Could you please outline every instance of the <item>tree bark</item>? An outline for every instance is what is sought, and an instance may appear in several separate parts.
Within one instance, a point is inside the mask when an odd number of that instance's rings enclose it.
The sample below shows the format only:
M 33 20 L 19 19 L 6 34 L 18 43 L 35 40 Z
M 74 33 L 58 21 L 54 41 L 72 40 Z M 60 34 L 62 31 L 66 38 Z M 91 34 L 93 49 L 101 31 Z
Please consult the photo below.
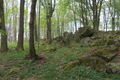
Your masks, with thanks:
M 7 36 L 6 32 L 5 25 L 4 13 L 4 9 L 3 0 L 0 0 L 0 20 L 1 18 L 0 25 L 3 32 L 1 32 L 1 52 L 7 52 L 8 48 L 7 41 Z
M 75 29 L 75 33 L 77 31 L 77 27 L 76 18 L 76 12 L 74 8 L 73 7 L 74 19 Z M 74 7 L 75 5 L 75 0 L 74 1 Z
M 41 0 L 39 0 L 39 10 L 38 23 L 38 46 L 37 46 L 39 50 L 39 45 L 40 33 L 40 4 Z
M 16 50 L 24 50 L 23 44 L 24 38 L 24 3 L 25 1 L 24 0 L 20 0 L 20 17 L 19 28 L 18 41 L 17 45 Z
M 17 19 L 17 14 L 15 14 L 14 19 L 14 42 L 16 42 L 16 32 L 18 31 L 16 31 Z
M 35 59 L 36 61 L 37 57 L 34 45 L 34 23 L 35 15 L 34 17 L 35 13 L 35 9 L 36 3 L 37 0 L 32 0 L 31 11 L 30 16 L 30 20 L 29 27 L 30 31 L 29 44 L 29 54 L 28 59 Z
M 25 41 L 28 42 L 28 31 L 27 30 L 28 24 L 27 19 L 28 21 L 28 13 L 26 13 L 25 18 L 25 29 L 26 27 L 25 35 Z M 26 9 L 28 12 L 28 5 L 29 5 L 28 1 L 26 1 Z
M 38 38 L 37 34 L 37 30 L 36 23 L 36 12 L 35 10 L 35 14 L 34 17 L 35 15 L 34 24 L 34 31 L 35 37 L 35 41 L 38 42 L 37 36 Z
M 63 19 L 61 23 L 61 37 L 63 35 L 64 31 L 64 15 L 63 17 L 62 15 Z
M 60 31 L 59 20 L 60 12 L 58 10 L 57 15 L 57 35 L 60 36 Z

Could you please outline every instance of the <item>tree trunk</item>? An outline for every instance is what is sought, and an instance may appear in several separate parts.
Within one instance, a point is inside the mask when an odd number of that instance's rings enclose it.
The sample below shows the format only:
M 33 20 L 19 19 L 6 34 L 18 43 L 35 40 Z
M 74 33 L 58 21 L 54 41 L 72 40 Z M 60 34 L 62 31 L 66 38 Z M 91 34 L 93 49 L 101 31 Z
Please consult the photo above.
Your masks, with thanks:
M 25 33 L 25 41 L 28 42 L 28 31 L 27 30 L 28 24 L 27 19 L 28 21 L 28 13 L 26 13 L 25 18 L 25 30 L 26 28 Z M 29 5 L 28 1 L 26 1 L 26 9 L 28 12 L 28 5 Z
M 64 20 L 63 21 L 62 19 L 61 26 L 61 37 L 63 35 L 64 31 Z M 63 15 L 63 20 L 64 18 L 64 17 Z
M 38 42 L 37 39 L 38 41 L 37 36 L 37 32 L 36 21 L 36 12 L 35 10 L 35 14 L 34 17 L 35 15 L 34 24 L 34 31 L 35 37 L 35 41 Z
M 32 0 L 31 10 L 30 17 L 29 29 L 30 29 L 29 43 L 29 54 L 25 57 L 28 59 L 32 59 L 36 60 L 37 58 L 37 57 L 34 45 L 34 23 L 35 15 L 34 17 L 35 13 L 35 9 L 36 3 L 37 0 Z
M 119 30 L 119 16 L 120 16 L 118 11 L 117 14 L 117 30 Z
M 39 0 L 39 10 L 38 23 L 38 48 L 39 50 L 39 45 L 40 33 L 40 4 L 41 0 Z
M 6 32 L 7 32 L 8 35 L 9 33 L 8 40 L 10 43 L 11 41 L 11 35 L 10 37 L 11 33 L 10 30 L 11 32 L 11 25 L 12 21 L 10 17 L 9 22 L 9 27 Z
M 1 32 L 1 52 L 6 52 L 8 49 L 7 40 L 7 36 L 5 26 L 4 13 L 4 9 L 3 0 L 0 0 L 0 18 L 1 20 L 0 25 L 3 32 Z M 4 35 L 3 36 L 3 34 L 4 34 Z
M 77 27 L 76 18 L 76 14 L 74 10 L 74 19 L 75 29 L 75 33 L 77 31 Z
M 115 0 L 113 0 L 114 2 L 114 10 L 112 20 L 112 31 L 116 30 L 115 29 Z
M 87 18 L 88 14 L 88 10 L 86 10 L 90 7 L 88 7 L 88 3 L 87 0 L 86 1 L 86 5 L 85 12 L 85 16 L 86 20 L 85 25 L 88 25 L 88 19 Z
M 93 9 L 92 7 L 93 15 L 93 29 L 95 30 L 99 30 L 99 27 L 100 15 L 102 3 L 103 0 L 100 1 L 99 3 L 95 0 L 93 0 Z M 97 6 L 101 5 L 100 6 L 100 7 Z
M 24 38 L 24 0 L 20 0 L 20 17 L 19 28 L 18 41 L 17 45 L 16 50 L 24 50 L 23 44 Z
M 58 12 L 57 15 L 57 35 L 60 36 L 60 31 L 59 20 L 60 12 Z
M 46 30 L 46 26 L 44 26 L 44 38 L 47 38 Z
M 16 42 L 16 34 L 17 30 L 16 32 L 17 20 L 17 14 L 15 14 L 14 19 L 14 42 Z

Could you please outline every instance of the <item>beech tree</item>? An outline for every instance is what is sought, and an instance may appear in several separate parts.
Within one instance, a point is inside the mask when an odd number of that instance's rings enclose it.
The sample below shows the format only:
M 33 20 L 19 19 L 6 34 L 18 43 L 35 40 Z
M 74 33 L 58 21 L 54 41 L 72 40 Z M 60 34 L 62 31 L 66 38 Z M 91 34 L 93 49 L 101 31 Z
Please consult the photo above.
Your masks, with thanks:
M 103 0 L 89 0 L 90 7 L 93 13 L 93 22 L 92 20 L 93 24 L 93 29 L 95 30 L 99 30 L 99 26 L 100 18 L 100 14 L 102 6 L 102 4 Z
M 32 0 L 31 10 L 30 17 L 29 29 L 30 29 L 29 43 L 29 53 L 30 54 L 26 55 L 25 59 L 32 59 L 37 60 L 38 59 L 38 55 L 36 53 L 34 43 L 34 23 L 35 15 L 34 17 L 35 13 L 35 9 L 36 3 L 37 0 Z
M 20 18 L 19 22 L 20 20 L 19 24 L 19 28 L 18 41 L 17 45 L 16 50 L 24 50 L 23 44 L 24 38 L 24 4 L 25 0 L 20 0 Z
M 46 9 L 46 13 L 47 27 L 47 38 L 50 44 L 51 44 L 51 18 L 53 13 L 55 9 L 56 0 L 52 1 L 54 0 L 46 0 L 48 1 L 44 0 L 44 3 L 42 2 L 43 7 Z
M 40 6 L 41 0 L 39 0 L 39 9 L 38 22 L 38 50 L 39 48 L 39 44 L 40 32 L 40 8 L 41 4 Z
M 3 0 L 0 0 L 0 29 L 2 30 L 1 33 L 1 52 L 6 52 L 8 49 L 7 41 L 7 37 L 5 25 L 4 14 L 4 9 Z

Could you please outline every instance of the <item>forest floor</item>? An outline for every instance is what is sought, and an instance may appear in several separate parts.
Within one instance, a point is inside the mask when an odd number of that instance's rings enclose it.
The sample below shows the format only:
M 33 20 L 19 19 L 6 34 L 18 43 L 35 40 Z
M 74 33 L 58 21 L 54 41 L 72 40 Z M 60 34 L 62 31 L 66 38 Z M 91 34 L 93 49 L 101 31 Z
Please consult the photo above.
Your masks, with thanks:
M 36 45 L 36 52 L 39 56 L 43 56 L 44 58 L 44 59 L 40 61 L 36 61 L 34 62 L 31 60 L 24 60 L 24 56 L 29 53 L 29 45 L 27 41 L 26 43 L 25 41 L 24 46 L 25 51 L 13 51 L 5 53 L 0 53 L 0 80 L 120 80 L 120 76 L 115 75 L 111 74 L 107 74 L 106 72 L 99 73 L 94 70 L 92 70 L 88 69 L 81 65 L 76 67 L 71 70 L 65 71 L 63 69 L 66 64 L 67 63 L 74 60 L 77 60 L 77 57 L 82 54 L 89 50 L 89 47 L 79 47 L 84 44 L 77 43 L 73 43 L 76 45 L 73 47 L 65 46 L 60 48 L 53 52 L 49 52 L 49 48 L 52 46 L 46 45 L 41 45 L 39 50 L 38 50 Z M 9 43 L 9 48 L 14 50 L 17 44 L 15 43 Z M 46 49 L 46 51 L 44 50 L 43 52 L 43 49 Z

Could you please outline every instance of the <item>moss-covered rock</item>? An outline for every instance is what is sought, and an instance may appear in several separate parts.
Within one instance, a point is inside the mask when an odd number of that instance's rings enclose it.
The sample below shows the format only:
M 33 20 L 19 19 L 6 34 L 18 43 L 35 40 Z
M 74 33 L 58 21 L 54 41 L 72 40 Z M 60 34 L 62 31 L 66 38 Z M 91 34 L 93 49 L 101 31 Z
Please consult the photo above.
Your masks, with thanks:
M 64 68 L 64 70 L 70 70 L 75 67 L 79 65 L 80 64 L 78 60 L 70 62 L 67 64 L 66 65 Z
M 107 43 L 105 44 L 110 45 L 115 45 L 116 41 L 113 40 L 115 39 L 107 39 Z
M 101 58 L 95 57 L 88 57 L 84 58 L 78 58 L 80 63 L 85 66 L 89 68 L 90 69 L 94 69 L 99 72 L 100 72 L 103 67 L 104 67 L 105 63 L 105 61 L 100 59 Z
M 91 47 L 98 46 L 104 46 L 106 44 L 107 40 L 107 39 L 102 40 L 104 39 L 97 39 L 92 41 L 89 43 L 90 48 Z
M 77 46 L 73 43 L 70 43 L 69 46 L 71 48 Z
M 90 41 L 91 40 L 90 37 L 86 37 L 81 39 L 81 43 L 88 44 Z
M 72 40 L 73 42 L 74 36 L 74 35 L 71 31 L 70 33 L 68 32 L 64 32 L 63 40 L 64 44 L 69 44 Z
M 120 42 L 118 40 L 115 44 L 116 47 L 120 47 Z
M 107 48 L 96 49 L 95 51 L 97 56 L 102 59 L 106 61 L 106 62 L 110 62 L 112 60 L 116 57 L 118 53 L 117 52 L 118 48 L 116 47 L 105 47 Z

